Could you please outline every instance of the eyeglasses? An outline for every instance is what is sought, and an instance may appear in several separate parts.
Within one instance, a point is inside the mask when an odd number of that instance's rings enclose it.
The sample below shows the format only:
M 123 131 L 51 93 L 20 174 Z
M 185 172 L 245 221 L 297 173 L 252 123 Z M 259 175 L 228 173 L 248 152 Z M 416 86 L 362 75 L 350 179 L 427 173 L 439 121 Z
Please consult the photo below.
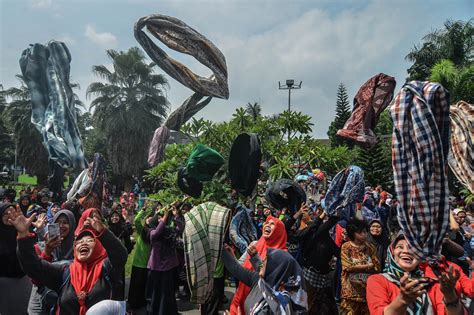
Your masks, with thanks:
M 95 239 L 93 238 L 83 238 L 81 239 L 76 241 L 76 245 L 81 245 L 86 243 L 89 244 L 95 243 Z

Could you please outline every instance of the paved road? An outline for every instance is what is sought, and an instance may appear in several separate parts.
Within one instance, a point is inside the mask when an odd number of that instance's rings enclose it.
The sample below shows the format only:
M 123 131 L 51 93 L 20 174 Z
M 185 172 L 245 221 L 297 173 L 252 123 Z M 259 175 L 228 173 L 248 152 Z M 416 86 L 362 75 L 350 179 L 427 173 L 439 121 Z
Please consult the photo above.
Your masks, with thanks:
M 200 315 L 199 306 L 200 305 L 193 304 L 188 301 L 190 300 L 187 300 L 177 299 L 178 305 L 178 307 L 180 314 L 191 315 Z M 225 290 L 225 294 L 228 300 L 231 301 L 234 293 L 235 292 L 235 288 L 230 287 L 226 287 Z M 127 297 L 128 295 L 129 281 L 129 278 L 126 278 L 126 291 L 125 293 Z M 141 309 L 135 314 L 138 315 L 145 315 L 146 313 L 145 309 Z M 228 309 L 229 307 L 229 303 L 225 304 L 222 309 Z M 224 314 L 224 312 L 221 313 Z

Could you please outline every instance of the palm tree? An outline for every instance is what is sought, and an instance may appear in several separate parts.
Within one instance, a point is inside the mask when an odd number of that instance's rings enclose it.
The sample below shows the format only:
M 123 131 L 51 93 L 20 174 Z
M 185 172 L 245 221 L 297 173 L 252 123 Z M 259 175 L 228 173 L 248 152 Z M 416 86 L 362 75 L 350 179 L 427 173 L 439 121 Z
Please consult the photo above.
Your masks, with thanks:
M 146 63 L 144 54 L 136 46 L 126 51 L 107 50 L 107 55 L 113 63 L 111 71 L 104 65 L 93 66 L 93 72 L 104 82 L 95 82 L 89 85 L 86 95 L 95 97 L 91 104 L 91 111 L 93 108 L 93 125 L 102 133 L 105 140 L 108 159 L 113 171 L 125 184 L 125 189 L 129 188 L 132 176 L 141 174 L 146 167 L 147 154 L 149 145 L 154 131 L 162 122 L 169 107 L 164 91 L 167 86 L 167 81 L 163 75 L 154 73 L 155 63 Z
M 261 105 L 256 102 L 255 101 L 252 105 L 249 101 L 246 106 L 245 109 L 246 113 L 250 116 L 252 117 L 252 121 L 255 123 L 257 119 L 257 118 L 261 116 Z
M 474 102 L 474 63 L 466 67 L 456 67 L 452 61 L 444 59 L 435 64 L 431 70 L 430 81 L 437 82 L 441 84 L 450 91 L 450 99 L 451 103 L 455 103 L 458 101 L 463 100 L 470 103 Z
M 465 21 L 455 21 L 447 20 L 444 24 L 444 28 L 433 31 L 423 37 L 423 42 L 421 46 L 415 45 L 405 59 L 414 63 L 408 70 L 410 80 L 425 80 L 429 77 L 431 69 L 436 63 L 443 59 L 449 59 L 457 66 L 464 66 L 472 62 L 473 58 L 474 40 L 473 42 L 474 29 L 473 20 Z
M 240 130 L 240 131 L 244 131 L 249 126 L 249 122 L 248 117 L 249 119 L 247 112 L 244 108 L 241 107 L 236 109 L 235 113 L 232 114 L 233 120 L 234 121 L 236 122 Z
M 20 82 L 20 88 L 13 87 L 1 92 L 3 99 L 10 99 L 5 108 L 5 114 L 4 116 L 6 124 L 13 135 L 14 140 L 17 146 L 17 153 L 19 164 L 23 165 L 30 175 L 37 176 L 38 184 L 43 186 L 47 186 L 48 168 L 48 154 L 42 143 L 42 136 L 31 122 L 31 118 L 32 106 L 30 100 L 30 94 L 22 76 L 17 74 L 17 77 Z

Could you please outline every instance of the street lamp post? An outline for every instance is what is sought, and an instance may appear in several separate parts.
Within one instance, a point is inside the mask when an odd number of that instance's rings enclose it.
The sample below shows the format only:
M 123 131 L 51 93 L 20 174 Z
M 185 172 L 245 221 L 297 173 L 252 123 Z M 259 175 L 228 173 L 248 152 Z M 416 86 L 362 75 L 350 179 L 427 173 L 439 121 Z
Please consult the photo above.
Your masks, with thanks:
M 294 89 L 301 89 L 302 81 L 297 85 L 296 86 L 293 79 L 287 79 L 286 81 L 286 85 L 281 85 L 280 81 L 278 82 L 280 91 L 281 90 L 288 90 L 288 111 L 292 110 L 291 109 L 291 90 Z
M 290 114 L 291 110 L 291 90 L 294 89 L 301 89 L 302 81 L 297 85 L 294 84 L 294 80 L 292 79 L 287 79 L 286 82 L 286 87 L 285 85 L 281 85 L 280 81 L 278 82 L 280 91 L 281 90 L 288 90 L 288 114 Z M 290 128 L 288 128 L 288 140 L 290 140 Z

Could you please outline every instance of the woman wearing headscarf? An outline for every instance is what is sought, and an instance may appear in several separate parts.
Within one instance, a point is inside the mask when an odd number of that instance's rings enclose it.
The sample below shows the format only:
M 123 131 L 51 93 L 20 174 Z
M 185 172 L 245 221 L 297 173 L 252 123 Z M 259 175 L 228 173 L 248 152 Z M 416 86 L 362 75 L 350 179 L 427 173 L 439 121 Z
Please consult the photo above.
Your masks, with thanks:
M 52 202 L 47 210 L 47 217 L 48 223 L 52 223 L 53 222 L 53 218 L 55 215 L 61 208 L 59 203 L 54 202 L 53 204 Z
M 135 249 L 132 263 L 132 267 L 130 279 L 130 283 L 127 304 L 128 302 L 128 307 L 131 313 L 145 306 L 146 304 L 146 298 L 145 298 L 147 282 L 148 272 L 147 266 L 151 250 L 149 239 L 149 235 L 144 235 L 144 227 L 146 219 L 151 220 L 150 215 L 154 214 L 155 209 L 161 206 L 161 204 L 154 207 L 148 210 L 146 204 L 137 214 L 134 220 L 134 224 L 137 234 Z
M 29 227 L 34 219 L 34 215 L 27 219 L 21 212 L 17 212 L 15 217 L 8 220 L 15 227 L 18 233 L 18 255 L 22 268 L 28 276 L 40 282 L 58 293 L 58 309 L 56 314 L 74 314 L 85 315 L 88 308 L 102 300 L 115 299 L 117 292 L 117 283 L 120 283 L 121 277 L 127 258 L 127 252 L 120 242 L 103 224 L 100 216 L 95 213 L 84 219 L 81 230 L 77 234 L 74 244 L 74 261 L 66 266 L 59 266 L 40 259 L 34 249 L 34 238 L 29 231 Z
M 269 314 L 279 314 L 283 315 L 300 314 L 305 314 L 307 311 L 307 298 L 304 283 L 303 271 L 295 259 L 288 252 L 278 249 L 268 248 L 265 259 L 261 260 L 255 248 L 249 251 L 250 260 L 255 271 L 242 267 L 235 258 L 229 246 L 225 245 L 225 251 L 223 251 L 222 257 L 224 264 L 231 274 L 251 289 L 242 306 L 237 306 L 237 310 L 238 314 L 258 315 Z
M 15 217 L 17 211 L 14 204 L 6 203 L 0 203 L 0 287 L 1 291 L 0 298 L 0 314 L 26 314 L 27 310 L 28 302 L 31 290 L 31 282 L 22 270 L 16 254 L 17 240 L 17 232 L 9 220 Z
M 74 214 L 68 210 L 64 209 L 57 212 L 51 222 L 59 225 L 59 236 L 53 238 L 47 237 L 43 251 L 36 243 L 35 249 L 40 258 L 57 265 L 65 265 L 74 259 L 74 232 L 76 225 Z M 28 315 L 48 315 L 55 306 L 57 298 L 57 294 L 38 281 L 33 280 L 33 286 L 28 306 Z
M 273 216 L 268 216 L 262 230 L 262 236 L 254 245 L 262 261 L 266 258 L 268 249 L 271 248 L 286 250 L 287 236 L 284 223 Z M 244 283 L 239 283 L 239 284 L 230 306 L 230 313 L 233 315 L 239 314 L 238 309 L 243 310 L 245 301 L 251 290 L 251 288 Z M 243 267 L 249 270 L 253 269 L 250 257 L 245 254 L 240 260 L 244 259 Z
M 420 262 L 413 254 L 408 243 L 402 235 L 399 235 L 392 243 L 389 248 L 387 256 L 387 267 L 384 273 L 370 276 L 367 283 L 367 301 L 371 315 L 403 314 L 416 315 L 420 314 L 453 315 L 467 314 L 463 308 L 459 298 L 458 285 L 458 280 L 460 276 L 460 269 L 452 264 L 436 279 L 426 277 L 420 267 Z
M 132 251 L 133 247 L 130 237 L 132 233 L 131 225 L 126 223 L 120 212 L 116 211 L 112 211 L 108 219 L 108 225 L 109 229 L 113 232 L 116 237 L 121 240 L 123 245 L 126 247 L 129 254 Z
M 26 193 L 25 193 L 21 195 L 18 201 L 18 206 L 21 210 L 24 215 L 26 215 L 28 210 L 31 206 L 32 204 L 30 195 Z
M 388 233 L 385 229 L 382 223 L 379 219 L 375 219 L 369 222 L 369 231 L 367 239 L 372 244 L 376 247 L 377 255 L 379 261 L 382 267 L 385 263 L 388 246 L 390 245 L 390 241 Z
M 158 220 L 156 227 L 152 228 L 150 232 L 151 252 L 148 264 L 149 273 L 148 277 L 146 293 L 147 299 L 147 314 L 168 315 L 178 314 L 178 310 L 175 295 L 176 273 L 176 268 L 179 264 L 176 249 L 176 234 L 184 231 L 184 218 L 180 216 L 174 216 L 171 210 L 166 210 L 162 218 Z
M 375 247 L 371 244 L 367 242 L 367 222 L 353 218 L 348 221 L 346 230 L 349 241 L 343 244 L 341 248 L 341 261 L 342 265 L 341 282 L 341 295 L 340 314 L 345 315 L 364 315 L 369 313 L 366 301 L 366 283 L 368 276 L 374 273 L 380 272 L 380 264 L 378 260 Z
M 89 208 L 82 213 L 77 223 L 77 225 L 74 233 L 76 237 L 82 230 L 85 226 L 88 221 L 89 218 L 97 218 L 99 221 L 104 222 L 104 220 L 102 214 L 98 209 L 94 208 Z M 91 231 L 94 232 L 94 230 Z

